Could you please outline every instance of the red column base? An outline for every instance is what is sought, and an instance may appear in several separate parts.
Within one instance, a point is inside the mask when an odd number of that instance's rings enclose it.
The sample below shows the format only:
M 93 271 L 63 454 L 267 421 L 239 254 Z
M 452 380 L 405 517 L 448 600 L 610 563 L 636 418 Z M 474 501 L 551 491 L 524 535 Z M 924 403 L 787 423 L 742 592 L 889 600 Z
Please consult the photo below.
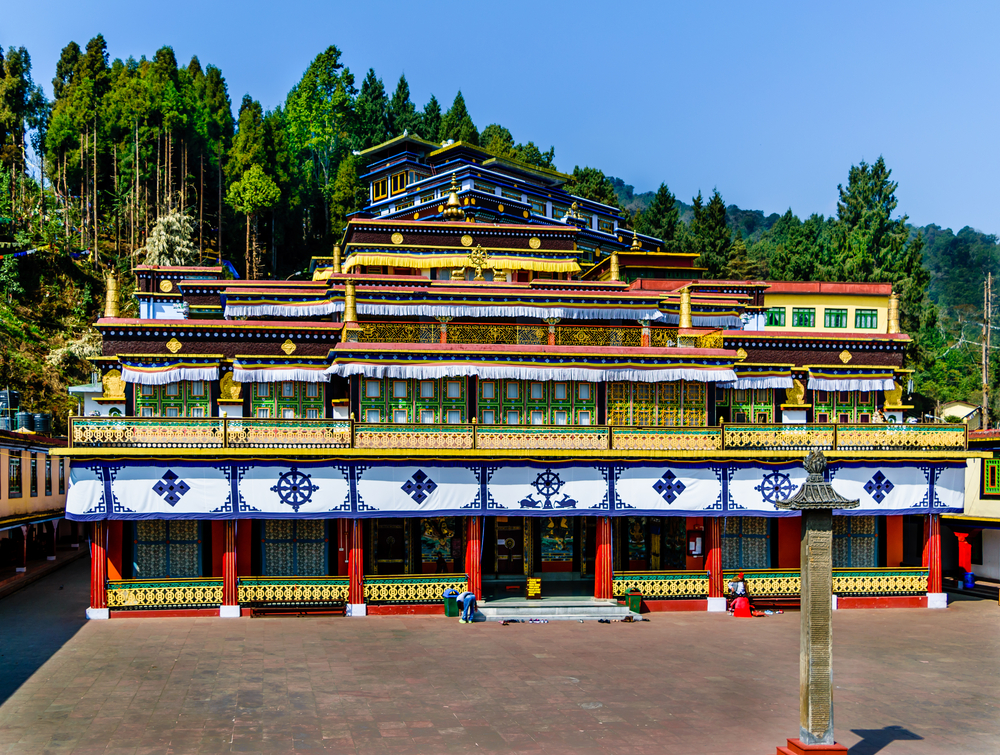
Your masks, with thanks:
M 798 738 L 792 739 L 787 739 L 787 746 L 779 746 L 775 755 L 813 755 L 825 753 L 848 753 L 848 748 L 840 744 L 825 745 L 827 744 L 811 745 L 803 744 Z

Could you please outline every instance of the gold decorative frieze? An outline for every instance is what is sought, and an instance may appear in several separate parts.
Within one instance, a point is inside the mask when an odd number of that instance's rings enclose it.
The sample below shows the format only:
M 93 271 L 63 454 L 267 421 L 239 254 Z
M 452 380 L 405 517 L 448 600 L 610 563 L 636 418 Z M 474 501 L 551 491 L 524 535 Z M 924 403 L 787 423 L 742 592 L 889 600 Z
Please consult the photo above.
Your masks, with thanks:
M 544 450 L 603 450 L 608 448 L 609 440 L 609 428 L 597 426 L 587 427 L 575 426 L 557 427 L 532 427 L 482 426 L 476 428 L 476 448 L 494 450 L 505 449 Z
M 396 232 L 391 235 L 391 242 L 396 245 L 402 244 L 404 239 L 401 233 Z
M 286 355 L 290 355 L 295 352 L 297 347 L 290 339 L 286 339 L 280 348 Z
M 239 604 L 299 604 L 344 603 L 348 600 L 349 582 L 348 578 L 326 577 L 315 578 L 301 577 L 240 577 L 237 590 Z
M 377 603 L 440 603 L 444 590 L 453 589 L 464 592 L 468 584 L 468 577 L 464 574 L 421 575 L 404 575 L 386 576 L 364 575 L 364 592 L 366 602 Z
M 460 243 L 465 247 L 471 247 L 473 240 L 472 236 L 468 234 L 463 234 L 460 239 Z
M 205 607 L 221 605 L 223 596 L 223 579 L 199 578 L 179 579 L 129 580 L 108 580 L 106 593 L 108 608 L 113 609 L 167 608 L 184 607 Z
M 534 236 L 529 238 L 528 244 L 530 248 L 536 250 L 540 248 L 541 242 L 540 238 Z
M 709 579 L 707 572 L 663 572 L 652 571 L 648 572 L 620 572 L 613 576 L 613 593 L 615 597 L 623 597 L 633 590 L 639 590 L 645 599 L 671 599 L 686 598 L 695 599 L 708 597 Z
M 171 338 L 166 344 L 166 348 L 172 353 L 176 353 L 182 348 L 182 344 L 175 338 Z

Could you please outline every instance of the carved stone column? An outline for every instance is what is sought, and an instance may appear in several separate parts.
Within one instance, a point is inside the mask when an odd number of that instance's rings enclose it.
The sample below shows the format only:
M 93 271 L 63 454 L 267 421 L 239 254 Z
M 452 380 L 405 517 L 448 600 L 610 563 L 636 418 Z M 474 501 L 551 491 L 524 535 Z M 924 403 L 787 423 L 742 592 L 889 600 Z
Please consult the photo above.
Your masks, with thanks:
M 802 511 L 801 536 L 801 554 L 800 685 L 800 734 L 798 739 L 788 739 L 788 749 L 798 753 L 806 745 L 811 753 L 847 753 L 847 748 L 834 742 L 832 655 L 832 510 L 858 508 L 859 500 L 851 501 L 840 496 L 824 478 L 826 460 L 822 452 L 812 451 L 803 464 L 810 475 L 801 488 L 788 500 L 775 504 L 778 509 Z

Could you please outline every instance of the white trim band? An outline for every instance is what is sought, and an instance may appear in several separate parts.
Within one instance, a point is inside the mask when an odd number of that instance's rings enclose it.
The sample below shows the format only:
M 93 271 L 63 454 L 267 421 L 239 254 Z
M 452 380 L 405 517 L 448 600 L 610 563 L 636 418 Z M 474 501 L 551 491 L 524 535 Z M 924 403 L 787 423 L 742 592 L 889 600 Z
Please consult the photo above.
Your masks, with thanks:
M 894 389 L 894 381 L 890 379 L 875 378 L 871 379 L 854 379 L 832 380 L 809 377 L 808 386 L 809 390 L 842 391 L 868 391 L 877 390 L 890 391 Z
M 664 315 L 659 309 L 619 309 L 613 308 L 591 309 L 580 309 L 569 307 L 540 307 L 480 305 L 473 303 L 464 306 L 442 305 L 413 305 L 373 303 L 359 301 L 357 305 L 358 313 L 368 315 L 448 317 L 530 317 L 542 319 L 550 318 L 597 320 L 660 320 Z
M 403 364 L 390 364 L 386 365 L 345 363 L 333 365 L 326 371 L 330 374 L 346 376 L 359 375 L 375 378 L 407 378 L 428 379 L 444 377 L 474 376 L 489 379 L 572 380 L 592 382 L 622 381 L 652 383 L 683 380 L 695 382 L 732 382 L 736 377 L 732 369 L 718 370 L 676 369 L 666 368 L 645 370 L 629 368 L 621 369 L 595 369 L 570 367 L 564 368 L 553 367 L 547 368 L 510 365 L 497 365 L 461 363 L 417 365 Z
M 318 304 L 299 305 L 289 304 L 226 304 L 224 315 L 225 319 L 241 319 L 249 317 L 305 317 L 324 316 L 345 310 L 343 301 L 328 301 Z
M 323 369 L 248 369 L 235 367 L 233 371 L 233 380 L 240 383 L 256 382 L 261 383 L 272 383 L 296 381 L 315 383 L 327 382 L 329 378 Z
M 170 370 L 150 373 L 131 370 L 128 366 L 123 366 L 122 377 L 126 382 L 143 385 L 163 385 L 184 380 L 191 381 L 214 381 L 219 379 L 219 370 L 218 366 L 199 368 L 177 368 Z
M 719 387 L 741 389 L 765 389 L 769 388 L 782 389 L 788 389 L 793 387 L 793 379 L 789 376 L 770 376 L 768 377 L 740 377 L 735 381 L 723 384 Z

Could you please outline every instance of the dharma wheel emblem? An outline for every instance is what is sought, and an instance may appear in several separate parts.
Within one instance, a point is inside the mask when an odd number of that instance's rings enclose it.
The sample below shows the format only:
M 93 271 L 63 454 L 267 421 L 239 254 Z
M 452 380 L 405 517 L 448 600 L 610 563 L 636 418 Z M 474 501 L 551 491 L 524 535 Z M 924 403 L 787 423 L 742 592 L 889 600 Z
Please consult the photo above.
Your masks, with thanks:
M 397 232 L 392 234 L 391 239 L 392 243 L 396 245 L 402 244 L 403 240 L 403 235 Z

